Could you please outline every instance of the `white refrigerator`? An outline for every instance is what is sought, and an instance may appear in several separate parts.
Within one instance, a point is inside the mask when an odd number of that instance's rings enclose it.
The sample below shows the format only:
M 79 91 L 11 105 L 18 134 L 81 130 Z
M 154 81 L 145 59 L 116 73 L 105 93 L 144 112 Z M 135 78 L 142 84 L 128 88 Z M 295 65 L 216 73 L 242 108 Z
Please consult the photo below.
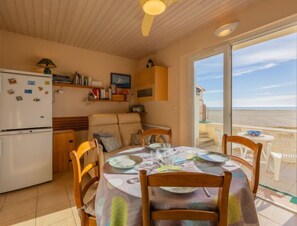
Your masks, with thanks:
M 51 75 L 27 72 L 0 69 L 0 193 L 2 193 L 30 186 L 52 180 L 52 79 Z

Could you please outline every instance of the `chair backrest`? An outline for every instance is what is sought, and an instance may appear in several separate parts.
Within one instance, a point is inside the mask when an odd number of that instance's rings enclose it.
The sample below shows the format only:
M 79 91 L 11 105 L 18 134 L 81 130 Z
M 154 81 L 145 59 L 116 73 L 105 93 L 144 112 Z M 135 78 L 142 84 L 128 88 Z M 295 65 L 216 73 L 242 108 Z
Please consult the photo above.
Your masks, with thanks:
M 161 135 L 167 135 L 168 137 L 168 143 L 172 144 L 172 131 L 171 129 L 167 130 L 166 129 L 162 129 L 152 128 L 154 129 L 142 130 L 141 133 L 141 142 L 142 146 L 145 146 L 145 137 L 147 136 L 151 136 L 153 135 L 157 137 Z
M 227 225 L 228 207 L 228 201 L 229 191 L 232 175 L 229 171 L 224 171 L 224 175 L 220 176 L 195 172 L 173 172 L 147 175 L 146 170 L 140 170 L 140 178 L 142 198 L 142 204 L 143 226 L 149 226 L 152 220 L 194 220 L 217 221 L 219 226 Z M 162 210 L 152 209 L 150 205 L 150 199 L 148 189 L 148 187 L 162 187 L 160 186 L 177 187 L 218 187 L 218 200 L 217 202 L 218 206 L 217 211 L 211 211 L 195 209 L 174 209 Z
M 138 134 L 138 132 L 142 129 L 141 120 L 141 119 L 138 113 L 120 113 L 118 114 L 117 115 L 118 119 L 119 129 L 122 140 L 123 145 L 125 146 L 129 146 L 131 143 L 131 135 L 134 134 Z
M 273 143 L 273 152 L 282 154 L 281 156 L 282 160 L 286 161 L 287 162 L 296 163 L 297 153 L 297 144 L 296 139 L 279 139 Z
M 90 187 L 95 183 L 99 181 L 101 169 L 103 166 L 104 160 L 102 150 L 99 146 L 96 139 L 91 140 L 93 141 L 88 141 L 84 142 L 80 145 L 76 151 L 75 150 L 70 153 L 70 155 L 72 162 L 74 178 L 74 190 L 75 200 L 77 208 L 80 208 L 84 206 L 84 202 L 83 201 L 86 194 Z M 81 163 L 81 159 L 84 155 L 91 151 L 95 151 L 97 156 L 93 161 L 88 163 L 84 168 Z M 86 183 L 84 183 L 83 179 L 85 176 L 89 177 L 89 171 L 93 169 L 95 170 L 95 175 Z
M 241 158 L 237 156 L 231 155 L 231 159 L 243 165 L 247 168 L 252 172 L 252 176 L 249 180 L 249 184 L 252 192 L 256 195 L 258 187 L 259 182 L 260 164 L 260 160 L 262 148 L 262 144 L 258 143 L 255 143 L 251 140 L 247 138 L 239 136 L 229 136 L 225 134 L 223 135 L 222 144 L 222 152 L 227 155 L 228 154 L 227 149 L 227 143 L 232 143 L 239 144 L 253 151 L 253 159 L 252 164 L 251 164 L 242 158 Z

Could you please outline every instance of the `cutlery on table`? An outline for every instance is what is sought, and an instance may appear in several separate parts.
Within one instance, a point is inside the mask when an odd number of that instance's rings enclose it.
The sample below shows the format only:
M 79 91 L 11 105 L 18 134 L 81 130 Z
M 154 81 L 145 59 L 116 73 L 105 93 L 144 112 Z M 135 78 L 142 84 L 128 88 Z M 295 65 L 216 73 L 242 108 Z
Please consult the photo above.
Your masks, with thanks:
M 132 184 L 139 183 L 140 181 L 139 182 L 139 177 L 134 177 L 129 179 L 128 178 L 127 183 Z M 156 167 L 152 167 L 154 168 L 147 169 L 147 175 L 149 175 L 149 173 Z
M 203 190 L 207 197 L 211 197 L 211 196 L 208 190 L 204 187 L 203 186 Z

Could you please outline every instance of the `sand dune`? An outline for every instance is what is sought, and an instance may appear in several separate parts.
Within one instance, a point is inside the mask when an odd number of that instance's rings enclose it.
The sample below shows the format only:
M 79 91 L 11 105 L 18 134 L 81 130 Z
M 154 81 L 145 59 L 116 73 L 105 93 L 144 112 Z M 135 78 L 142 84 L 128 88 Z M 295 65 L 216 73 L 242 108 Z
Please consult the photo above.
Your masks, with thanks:
M 254 126 L 269 127 L 282 128 L 293 129 L 297 129 L 297 110 L 233 110 L 232 114 L 233 116 L 233 124 L 248 125 Z M 207 121 L 214 122 L 218 122 L 222 123 L 223 119 L 223 110 L 208 109 L 208 114 Z

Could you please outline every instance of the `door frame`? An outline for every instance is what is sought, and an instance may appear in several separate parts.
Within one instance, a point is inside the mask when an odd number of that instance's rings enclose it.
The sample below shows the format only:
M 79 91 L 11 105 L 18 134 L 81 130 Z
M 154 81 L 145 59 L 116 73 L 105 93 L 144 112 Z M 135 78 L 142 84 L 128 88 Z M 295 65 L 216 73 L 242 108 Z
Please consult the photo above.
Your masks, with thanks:
M 188 85 L 189 89 L 188 96 L 189 102 L 193 103 L 189 106 L 192 106 L 189 112 L 191 121 L 192 121 L 190 130 L 191 140 L 191 145 L 196 147 L 196 140 L 195 138 L 198 131 L 196 127 L 196 119 L 195 108 L 194 104 L 196 103 L 195 87 L 194 64 L 194 62 L 217 54 L 224 53 L 224 63 L 223 61 L 224 66 L 223 85 L 223 133 L 230 135 L 232 134 L 232 48 L 230 44 L 226 44 L 221 46 L 207 49 L 193 54 L 188 58 L 188 66 L 189 76 Z

